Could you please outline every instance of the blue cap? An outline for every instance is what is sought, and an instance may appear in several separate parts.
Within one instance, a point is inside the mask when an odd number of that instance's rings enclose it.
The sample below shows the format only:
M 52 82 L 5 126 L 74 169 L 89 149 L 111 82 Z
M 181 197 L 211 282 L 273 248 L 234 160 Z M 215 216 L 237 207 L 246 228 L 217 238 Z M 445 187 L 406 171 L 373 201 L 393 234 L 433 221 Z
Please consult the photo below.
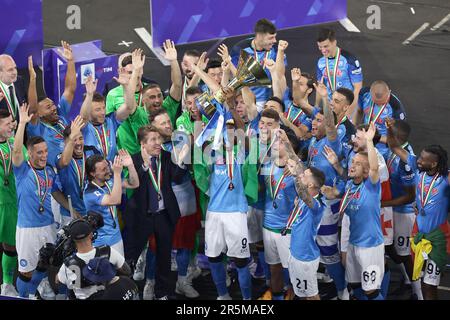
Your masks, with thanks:
M 91 282 L 98 284 L 102 283 L 106 283 L 112 280 L 116 274 L 115 267 L 111 264 L 107 258 L 103 257 L 96 257 L 91 259 L 88 264 L 83 267 L 82 273 L 85 278 Z

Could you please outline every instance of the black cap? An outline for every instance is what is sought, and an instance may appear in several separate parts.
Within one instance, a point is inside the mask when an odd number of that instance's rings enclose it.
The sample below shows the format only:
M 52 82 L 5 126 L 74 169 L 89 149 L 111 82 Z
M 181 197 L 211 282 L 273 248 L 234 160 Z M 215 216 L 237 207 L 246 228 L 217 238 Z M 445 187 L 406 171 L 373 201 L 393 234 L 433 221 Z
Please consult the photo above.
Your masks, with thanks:
M 93 230 L 90 224 L 86 221 L 81 219 L 77 219 L 72 222 L 69 227 L 69 235 L 75 240 L 80 240 L 86 238 L 89 234 L 93 232 Z

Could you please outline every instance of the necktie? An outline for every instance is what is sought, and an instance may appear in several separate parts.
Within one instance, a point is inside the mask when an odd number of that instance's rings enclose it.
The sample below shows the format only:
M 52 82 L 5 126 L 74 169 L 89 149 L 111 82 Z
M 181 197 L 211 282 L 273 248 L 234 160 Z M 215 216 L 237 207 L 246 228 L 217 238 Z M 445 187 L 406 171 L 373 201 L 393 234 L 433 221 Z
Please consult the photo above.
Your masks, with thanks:
M 155 189 L 154 188 L 152 183 L 149 184 L 151 184 L 150 188 L 149 201 L 150 201 L 149 206 L 150 212 L 157 212 L 159 207 L 159 202 L 157 193 Z M 157 170 L 156 157 L 151 157 L 151 166 L 150 171 L 151 169 L 155 176 L 157 176 Z
M 17 113 L 15 102 L 15 94 L 13 85 L 10 85 L 9 88 L 9 94 L 11 103 L 11 107 L 14 113 L 12 116 L 14 117 L 14 114 L 18 114 Z

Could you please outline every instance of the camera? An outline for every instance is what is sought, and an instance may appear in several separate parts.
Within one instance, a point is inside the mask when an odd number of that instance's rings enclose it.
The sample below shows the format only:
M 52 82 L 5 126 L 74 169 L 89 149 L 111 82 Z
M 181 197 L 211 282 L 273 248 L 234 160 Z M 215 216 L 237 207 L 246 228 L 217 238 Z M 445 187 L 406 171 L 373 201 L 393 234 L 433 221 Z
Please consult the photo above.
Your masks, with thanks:
M 74 222 L 83 221 L 87 222 L 91 226 L 93 234 L 93 241 L 96 238 L 98 229 L 104 226 L 103 216 L 97 212 L 89 211 L 87 215 L 79 219 L 75 219 L 69 224 L 63 227 L 58 233 L 55 243 L 46 243 L 39 251 L 39 257 L 38 266 L 43 269 L 47 269 L 50 266 L 60 267 L 64 261 L 64 259 L 73 254 L 76 250 L 75 243 L 70 234 L 70 229 Z

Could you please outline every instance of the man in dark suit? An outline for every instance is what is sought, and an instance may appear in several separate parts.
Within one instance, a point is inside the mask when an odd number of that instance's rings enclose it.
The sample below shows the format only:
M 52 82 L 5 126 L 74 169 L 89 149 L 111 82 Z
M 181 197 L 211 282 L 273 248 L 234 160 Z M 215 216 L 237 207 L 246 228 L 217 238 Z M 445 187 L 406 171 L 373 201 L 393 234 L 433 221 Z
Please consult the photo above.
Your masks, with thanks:
M 18 109 L 20 105 L 27 101 L 27 92 L 25 82 L 22 77 L 18 76 L 16 63 L 12 57 L 6 54 L 2 54 L 0 57 L 0 109 L 7 109 L 16 121 L 19 116 Z
M 180 216 L 180 212 L 176 198 L 172 189 L 172 182 L 180 183 L 186 172 L 182 167 L 182 162 L 190 153 L 187 144 L 175 158 L 177 163 L 173 163 L 171 159 L 171 153 L 162 150 L 162 137 L 156 128 L 147 125 L 140 128 L 138 132 L 138 140 L 141 146 L 141 152 L 132 156 L 133 162 L 138 174 L 140 185 L 134 192 L 127 204 L 123 217 L 126 227 L 124 239 L 125 259 L 134 265 L 145 246 L 150 235 L 154 234 L 156 242 L 156 268 L 155 295 L 156 299 L 166 300 L 169 293 L 169 279 L 171 260 L 172 238 L 175 226 Z

